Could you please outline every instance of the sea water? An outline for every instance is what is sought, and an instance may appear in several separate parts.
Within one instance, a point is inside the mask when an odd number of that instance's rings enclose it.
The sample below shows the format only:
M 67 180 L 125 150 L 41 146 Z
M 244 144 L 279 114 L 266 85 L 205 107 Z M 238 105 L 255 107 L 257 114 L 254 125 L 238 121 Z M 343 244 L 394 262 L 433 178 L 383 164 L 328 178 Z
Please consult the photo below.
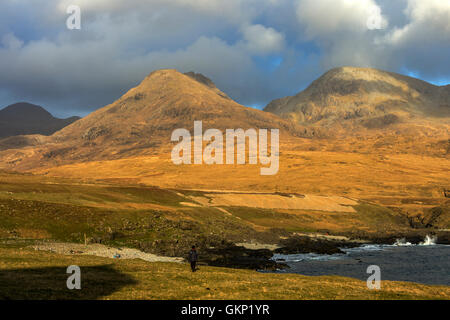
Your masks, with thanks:
M 367 266 L 376 265 L 381 268 L 381 280 L 406 281 L 438 285 L 450 285 L 450 245 L 435 245 L 435 238 L 427 236 L 421 244 L 414 245 L 402 239 L 397 240 L 394 245 L 373 245 L 369 244 L 354 248 L 341 248 L 346 254 L 323 255 L 310 253 L 310 254 L 276 255 L 271 259 L 287 264 L 291 269 L 275 271 L 279 273 L 296 273 L 313 276 L 324 275 L 336 275 L 350 277 L 365 280 L 370 276 L 367 272 Z

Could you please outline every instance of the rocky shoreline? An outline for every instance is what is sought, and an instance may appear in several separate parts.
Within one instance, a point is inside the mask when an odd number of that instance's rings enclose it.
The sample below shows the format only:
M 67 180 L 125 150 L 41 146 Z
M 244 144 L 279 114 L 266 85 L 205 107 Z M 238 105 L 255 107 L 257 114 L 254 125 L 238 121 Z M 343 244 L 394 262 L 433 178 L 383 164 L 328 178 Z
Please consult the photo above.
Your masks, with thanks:
M 290 268 L 282 261 L 272 259 L 275 254 L 306 254 L 310 253 L 331 255 L 336 254 L 346 254 L 340 249 L 358 247 L 365 244 L 381 244 L 392 245 L 400 240 L 414 244 L 422 243 L 427 235 L 437 238 L 436 244 L 450 245 L 450 231 L 413 230 L 392 234 L 388 233 L 382 234 L 356 233 L 336 234 L 332 235 L 328 233 L 306 234 L 294 234 L 279 236 L 278 241 L 258 242 L 251 241 L 243 242 L 222 239 L 216 236 L 203 236 L 181 239 L 176 241 L 164 240 L 159 240 L 151 242 L 145 241 L 137 241 L 131 250 L 139 252 L 150 260 L 160 257 L 170 259 L 176 259 L 180 262 L 186 260 L 189 249 L 193 243 L 197 246 L 199 254 L 199 265 L 205 265 L 241 269 L 273 271 Z M 108 247 L 117 248 L 117 244 L 105 243 Z M 112 256 L 109 251 L 100 256 Z M 142 258 L 134 252 L 131 256 Z M 123 249 L 113 249 L 118 252 Z M 91 246 L 96 244 L 89 242 Z M 161 262 L 161 258 L 155 259 Z M 73 245 L 67 244 L 68 248 Z M 120 247 L 130 247 L 125 245 Z
M 365 244 L 382 244 L 391 245 L 400 240 L 414 244 L 422 243 L 427 235 L 436 238 L 436 244 L 450 245 L 450 231 L 429 232 L 421 231 L 419 232 L 407 232 L 403 233 L 378 235 L 367 234 L 362 237 L 359 233 L 357 238 L 351 238 L 356 235 L 302 234 L 294 234 L 289 237 L 284 237 L 276 244 L 266 244 L 253 242 L 235 243 L 231 241 L 205 238 L 198 242 L 190 242 L 197 244 L 199 255 L 199 266 L 203 265 L 241 269 L 246 269 L 262 271 L 273 271 L 290 268 L 281 260 L 272 259 L 275 254 L 306 254 L 310 253 L 331 255 L 336 254 L 346 254 L 340 249 L 358 247 Z M 161 241 L 151 246 L 141 246 L 136 249 L 95 244 L 86 245 L 70 243 L 43 242 L 33 247 L 34 249 L 58 252 L 65 254 L 90 254 L 99 256 L 129 259 L 138 258 L 148 261 L 177 262 L 186 261 L 185 251 L 188 247 L 187 243 L 175 243 Z
M 341 239 L 325 238 L 294 235 L 286 239 L 280 240 L 277 248 L 272 250 L 266 249 L 250 249 L 242 246 L 238 246 L 233 243 L 225 243 L 218 247 L 200 249 L 200 263 L 207 265 L 234 268 L 272 271 L 276 270 L 290 268 L 281 261 L 276 261 L 272 260 L 273 254 L 300 254 L 305 253 L 328 254 L 346 254 L 340 248 L 354 248 L 368 243 L 392 245 L 400 239 L 413 244 L 418 244 L 424 241 L 426 236 L 433 236 L 437 238 L 437 244 L 450 245 L 450 232 L 446 231 L 438 232 L 421 231 L 419 232 L 411 232 L 399 233 L 395 235 L 367 235 L 357 238 L 341 237 Z
M 380 235 L 370 234 L 364 234 L 363 239 L 368 242 L 374 244 L 384 244 L 391 245 L 395 243 L 398 239 L 403 239 L 407 242 L 414 244 L 418 244 L 424 241 L 426 236 L 432 236 L 436 238 L 436 244 L 450 245 L 450 230 L 436 230 L 430 231 L 428 228 L 423 230 L 418 230 L 393 233 L 388 233 Z M 360 234 L 347 234 L 348 237 L 353 238 L 357 237 Z
M 233 243 L 225 243 L 219 246 L 212 248 L 199 248 L 200 264 L 222 267 L 258 270 L 266 270 L 271 271 L 289 268 L 287 265 L 279 261 L 272 260 L 273 254 L 290 254 L 307 253 L 330 254 L 345 253 L 339 248 L 346 247 L 356 247 L 362 245 L 362 242 L 335 240 L 313 239 L 306 236 L 294 236 L 280 241 L 278 248 L 272 250 L 268 249 L 249 249 L 242 246 L 238 246 Z

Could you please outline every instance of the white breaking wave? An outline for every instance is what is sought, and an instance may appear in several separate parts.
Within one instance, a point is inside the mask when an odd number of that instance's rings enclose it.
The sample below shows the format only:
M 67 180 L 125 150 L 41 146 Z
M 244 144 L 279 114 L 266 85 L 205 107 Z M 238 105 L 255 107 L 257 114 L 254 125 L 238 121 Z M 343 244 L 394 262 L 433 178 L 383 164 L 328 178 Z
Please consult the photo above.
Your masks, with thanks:
M 435 236 L 431 236 L 427 235 L 424 240 L 424 241 L 419 244 L 420 245 L 426 246 L 435 245 L 437 240 L 437 237 Z
M 423 242 L 421 242 L 417 245 L 424 246 L 429 246 L 436 245 L 437 237 L 435 236 L 426 235 L 426 236 Z M 414 246 L 414 244 L 407 242 L 405 238 L 400 238 L 402 239 L 397 239 L 393 246 Z
M 347 253 L 356 253 L 368 251 L 379 251 L 384 250 L 384 249 L 387 245 L 370 244 L 366 244 L 358 247 L 350 248 L 339 248 L 343 251 Z
M 291 254 L 287 255 L 279 254 L 275 254 L 272 258 L 272 260 L 280 262 L 296 262 L 312 260 L 324 261 L 341 259 L 344 255 L 342 254 L 335 254 L 331 255 L 323 254 L 308 253 L 306 254 Z
M 319 261 L 339 260 L 344 258 L 348 254 L 360 253 L 370 251 L 382 251 L 388 248 L 397 247 L 420 246 L 431 246 L 436 245 L 437 237 L 427 235 L 424 240 L 424 241 L 416 245 L 409 242 L 404 238 L 397 239 L 393 245 L 373 244 L 366 244 L 358 247 L 350 248 L 339 248 L 346 253 L 344 254 L 332 254 L 334 255 L 309 253 L 305 254 L 290 254 L 286 255 L 280 254 L 274 254 L 272 260 L 280 262 L 293 263 L 297 262 L 314 260 Z
M 394 246 L 412 246 L 413 244 L 409 242 L 407 242 L 405 238 L 400 238 L 402 239 L 397 239 L 394 244 Z

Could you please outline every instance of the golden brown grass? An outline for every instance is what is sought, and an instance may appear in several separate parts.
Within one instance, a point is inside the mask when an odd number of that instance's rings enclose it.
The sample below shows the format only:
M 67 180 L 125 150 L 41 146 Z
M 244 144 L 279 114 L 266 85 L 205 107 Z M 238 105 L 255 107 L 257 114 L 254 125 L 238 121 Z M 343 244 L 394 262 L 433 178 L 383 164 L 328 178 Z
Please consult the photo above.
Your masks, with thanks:
M 170 150 L 161 151 L 161 156 L 140 157 L 107 161 L 97 161 L 72 164 L 35 171 L 39 173 L 54 176 L 87 179 L 113 179 L 118 184 L 122 179 L 126 184 L 131 177 L 137 182 L 149 185 L 176 188 L 216 190 L 286 192 L 331 195 L 344 195 L 357 198 L 374 198 L 386 196 L 407 197 L 442 197 L 442 188 L 448 186 L 448 168 L 450 164 L 450 158 L 425 156 L 412 154 L 388 154 L 317 151 L 304 151 L 305 146 L 298 144 L 299 151 L 294 146 L 286 145 L 280 147 L 280 170 L 276 176 L 260 176 L 260 165 L 187 165 L 175 166 L 170 159 Z
M 147 232 L 141 220 L 149 219 L 158 213 L 171 221 L 188 221 L 203 224 L 208 235 L 212 232 L 227 233 L 239 226 L 247 230 L 251 229 L 261 232 L 270 232 L 270 228 L 281 228 L 294 232 L 347 232 L 357 230 L 391 232 L 399 232 L 409 227 L 407 219 L 395 211 L 379 206 L 361 203 L 341 197 L 310 197 L 318 201 L 307 202 L 309 209 L 281 209 L 292 200 L 291 196 L 279 194 L 251 194 L 215 193 L 186 190 L 174 190 L 141 186 L 120 186 L 98 182 L 94 183 L 83 183 L 79 180 L 73 180 L 17 174 L 0 173 L 0 200 L 4 205 L 0 209 L 0 228 L 7 237 L 9 231 L 24 238 L 53 238 L 58 235 L 57 240 L 73 240 L 70 235 L 81 241 L 84 232 L 93 237 L 93 233 L 106 234 L 110 228 L 128 234 L 127 228 L 123 229 L 124 221 L 129 221 L 133 226 L 137 223 L 143 227 L 139 229 L 148 236 Z M 298 194 L 295 205 L 302 205 L 310 196 L 303 198 Z M 240 240 L 246 239 L 249 234 L 243 233 Z M 224 225 L 233 226 L 231 229 L 223 230 Z M 218 201 L 225 197 L 228 202 Z M 193 206 L 195 200 L 201 201 Z M 14 208 L 14 214 L 9 213 Z M 39 229 L 41 234 L 35 234 Z
M 188 265 L 172 263 L 148 263 L 141 260 L 124 260 L 75 255 L 68 256 L 45 252 L 38 252 L 19 244 L 0 245 L 0 284 L 2 288 L 0 298 L 32 299 L 288 299 L 292 300 L 309 299 L 450 299 L 450 288 L 445 286 L 431 286 L 411 283 L 383 281 L 381 290 L 368 290 L 365 282 L 349 278 L 330 276 L 313 277 L 291 274 L 263 274 L 258 272 L 201 266 L 199 271 L 195 273 L 190 272 Z M 69 291 L 66 287 L 66 280 L 68 276 L 65 272 L 68 265 L 77 265 L 81 267 L 82 277 L 82 290 Z

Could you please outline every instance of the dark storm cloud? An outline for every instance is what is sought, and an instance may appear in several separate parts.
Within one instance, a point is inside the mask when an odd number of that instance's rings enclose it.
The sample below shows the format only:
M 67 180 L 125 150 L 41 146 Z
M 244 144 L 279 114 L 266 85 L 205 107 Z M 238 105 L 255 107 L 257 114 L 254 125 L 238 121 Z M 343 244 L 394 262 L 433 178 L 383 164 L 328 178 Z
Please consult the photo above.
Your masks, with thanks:
M 17 101 L 28 101 L 46 106 L 57 115 L 85 114 L 113 101 L 155 69 L 175 68 L 183 72 L 194 70 L 212 78 L 220 88 L 240 103 L 248 105 L 264 105 L 272 99 L 297 93 L 328 68 L 343 65 L 368 66 L 398 71 L 410 71 L 429 80 L 449 78 L 450 34 L 450 0 L 399 0 L 395 1 L 379 0 L 182 0 L 69 0 L 49 1 L 4 0 L 0 4 L 0 102 L 4 105 Z M 71 4 L 80 5 L 82 12 L 82 30 L 67 30 L 65 23 L 67 17 L 66 8 Z M 380 25 L 381 30 L 368 30 L 367 21 L 374 18 Z

